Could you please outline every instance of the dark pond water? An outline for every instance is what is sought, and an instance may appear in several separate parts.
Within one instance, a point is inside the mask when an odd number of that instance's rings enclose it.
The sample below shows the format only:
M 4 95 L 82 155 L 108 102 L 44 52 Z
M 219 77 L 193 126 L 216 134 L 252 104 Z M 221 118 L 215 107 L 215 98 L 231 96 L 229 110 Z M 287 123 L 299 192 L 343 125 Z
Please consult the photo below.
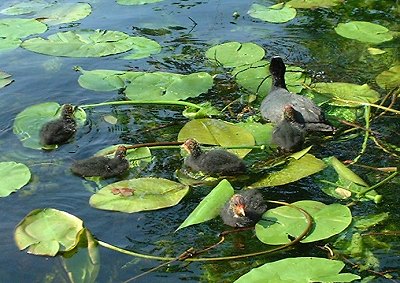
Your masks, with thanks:
M 14 117 L 27 106 L 49 101 L 79 105 L 121 99 L 119 92 L 93 92 L 81 88 L 77 81 L 79 74 L 73 70 L 73 66 L 80 66 L 87 70 L 98 69 L 165 71 L 186 74 L 199 71 L 206 71 L 212 74 L 224 72 L 214 69 L 204 56 L 204 52 L 213 45 L 227 41 L 254 42 L 264 47 L 268 59 L 273 55 L 281 55 L 290 64 L 300 66 L 316 75 L 316 80 L 349 82 L 361 84 L 368 83 L 375 87 L 374 77 L 400 60 L 399 39 L 380 45 L 389 52 L 377 59 L 366 52 L 366 45 L 337 36 L 332 29 L 337 23 L 352 20 L 374 21 L 398 32 L 400 25 L 400 9 L 397 1 L 348 1 L 343 5 L 330 9 L 299 10 L 296 19 L 284 24 L 267 23 L 252 19 L 246 14 L 253 1 L 168 1 L 140 6 L 122 6 L 111 0 L 88 1 L 93 7 L 92 15 L 76 23 L 52 27 L 42 36 L 57 32 L 78 29 L 99 29 L 116 30 L 153 39 L 163 46 L 161 54 L 138 60 L 122 60 L 120 55 L 91 59 L 53 57 L 34 53 L 21 48 L 0 55 L 0 69 L 12 75 L 14 83 L 0 90 L 0 161 L 14 160 L 28 165 L 33 175 L 31 182 L 20 191 L 0 200 L 1 223 L 0 227 L 0 282 L 69 282 L 59 259 L 29 255 L 18 250 L 13 239 L 14 228 L 23 217 L 33 209 L 51 207 L 66 211 L 82 219 L 95 237 L 117 246 L 156 255 L 178 255 L 191 246 L 201 248 L 216 242 L 218 233 L 226 229 L 218 219 L 174 233 L 176 229 L 209 190 L 206 186 L 194 189 L 177 206 L 159 211 L 129 214 L 107 212 L 91 208 L 88 203 L 94 185 L 70 174 L 69 167 L 72 160 L 82 159 L 111 144 L 168 141 L 176 140 L 178 131 L 188 120 L 181 115 L 181 108 L 157 106 L 102 107 L 89 112 L 89 124 L 79 130 L 77 139 L 55 151 L 45 152 L 26 149 L 12 132 Z M 231 282 L 257 265 L 287 257 L 312 256 L 326 257 L 326 252 L 318 248 L 319 244 L 311 243 L 287 251 L 245 260 L 214 263 L 175 263 L 142 277 L 138 282 Z M 121 282 L 158 265 L 157 261 L 138 259 L 100 247 L 101 267 L 96 282 Z M 378 189 L 385 199 L 379 205 L 369 202 L 358 204 L 352 208 L 353 215 L 364 215 L 389 211 L 389 219 L 376 229 L 399 230 L 400 214 L 398 207 L 400 182 L 398 178 Z M 337 201 L 318 190 L 312 178 L 306 178 L 290 185 L 262 190 L 266 198 L 291 202 L 304 199 L 311 199 L 328 203 Z M 157 151 L 152 163 L 140 172 L 132 173 L 132 177 L 156 176 L 174 179 L 174 172 L 182 162 L 179 150 Z M 399 273 L 400 261 L 400 242 L 398 236 L 383 236 L 378 239 L 387 244 L 373 246 L 372 250 L 379 263 L 379 271 L 390 270 L 395 280 Z M 362 147 L 363 136 L 350 140 L 333 140 L 314 147 L 312 153 L 321 158 L 333 155 L 342 160 L 355 158 Z M 250 231 L 230 237 L 222 248 L 218 248 L 210 254 L 216 256 L 256 250 L 263 248 Z M 367 150 L 358 163 L 374 167 L 397 166 L 400 159 L 382 151 L 370 141 Z M 400 124 L 398 116 L 381 120 L 373 125 L 374 129 L 381 132 L 382 138 L 397 146 L 397 155 L 400 144 Z M 220 108 L 242 95 L 239 88 L 228 90 L 215 86 L 207 98 L 201 97 L 197 101 L 210 100 Z M 387 174 L 354 165 L 353 170 L 372 185 L 385 178 Z M 102 117 L 110 113 L 121 118 L 117 125 L 109 125 Z M 347 264 L 346 270 L 364 276 L 374 275 L 368 271 L 360 272 Z M 3 0 L 0 8 L 19 1 Z M 378 275 L 373 282 L 384 282 L 388 280 Z M 153 35 L 158 28 L 168 32 L 161 35 Z M 233 17 L 234 12 L 240 14 L 238 18 Z M 268 6 L 276 1 L 267 1 Z

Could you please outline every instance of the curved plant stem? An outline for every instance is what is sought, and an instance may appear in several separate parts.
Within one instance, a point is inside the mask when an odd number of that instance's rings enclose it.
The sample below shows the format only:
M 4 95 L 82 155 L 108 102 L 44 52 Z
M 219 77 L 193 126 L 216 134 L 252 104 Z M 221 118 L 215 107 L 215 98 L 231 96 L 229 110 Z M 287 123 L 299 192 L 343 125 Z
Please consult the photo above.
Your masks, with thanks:
M 364 139 L 363 141 L 361 150 L 359 154 L 354 160 L 352 163 L 356 163 L 359 159 L 365 152 L 367 148 L 367 144 L 369 137 L 370 131 L 369 133 L 370 125 L 370 121 L 371 107 L 369 106 L 365 106 L 364 116 L 365 122 L 365 132 Z
M 116 105 L 128 105 L 145 104 L 149 104 L 170 105 L 174 105 L 190 107 L 198 109 L 202 109 L 202 106 L 192 103 L 184 101 L 165 101 L 161 100 L 149 101 L 142 100 L 144 101 L 138 100 L 140 101 L 131 100 L 128 100 L 124 101 L 113 101 L 94 104 L 88 104 L 80 105 L 81 108 L 91 108 L 103 106 Z
M 361 106 L 370 106 L 372 107 L 381 109 L 387 111 L 385 112 L 390 112 L 394 113 L 398 115 L 400 115 L 400 111 L 390 108 L 375 104 L 366 102 L 357 101 L 342 99 L 338 98 L 334 98 L 334 100 L 335 100 L 346 103 L 353 104 Z
M 358 193 L 358 197 L 362 197 L 363 196 L 370 191 L 371 191 L 382 185 L 386 183 L 398 175 L 398 173 L 400 172 L 396 171 L 383 180 L 370 187 L 367 188 Z
M 311 216 L 308 212 L 301 208 L 291 204 L 285 202 L 275 201 L 269 200 L 268 202 L 287 206 L 292 207 L 300 211 L 305 217 L 307 222 L 307 226 L 305 230 L 297 237 L 292 241 L 284 245 L 271 249 L 258 252 L 251 253 L 231 256 L 221 257 L 214 257 L 192 258 L 200 253 L 210 250 L 224 241 L 224 235 L 221 235 L 221 238 L 218 243 L 198 252 L 191 248 L 189 253 L 184 252 L 184 256 L 174 257 L 165 257 L 149 255 L 123 249 L 112 245 L 102 241 L 98 240 L 98 244 L 106 248 L 120 252 L 125 254 L 142 258 L 166 261 L 173 261 L 180 260 L 178 261 L 199 262 L 217 261 L 230 260 L 235 260 L 255 256 L 267 254 L 281 250 L 291 246 L 301 241 L 304 237 L 308 235 L 311 230 L 313 226 L 313 220 Z

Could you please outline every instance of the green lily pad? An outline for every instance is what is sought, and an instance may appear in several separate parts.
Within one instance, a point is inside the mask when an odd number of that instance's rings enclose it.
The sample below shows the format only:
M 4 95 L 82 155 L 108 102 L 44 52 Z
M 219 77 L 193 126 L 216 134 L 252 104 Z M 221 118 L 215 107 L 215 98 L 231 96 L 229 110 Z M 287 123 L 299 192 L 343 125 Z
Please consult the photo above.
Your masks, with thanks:
M 21 250 L 28 248 L 28 252 L 32 254 L 54 256 L 59 252 L 64 252 L 73 249 L 78 243 L 78 238 L 77 236 L 83 228 L 83 222 L 78 218 L 66 212 L 50 208 L 44 209 L 37 209 L 30 212 L 16 227 L 14 235 L 17 246 Z
M 232 73 L 235 77 L 238 84 L 254 93 L 261 93 L 263 98 L 270 90 L 272 83 L 272 79 L 269 72 L 269 62 L 263 60 L 250 65 L 241 66 L 234 69 Z M 287 70 L 285 74 L 285 80 L 288 90 L 294 93 L 298 93 L 305 87 L 303 86 L 311 83 L 311 79 L 304 74 L 303 69 L 293 66 L 287 66 Z
M 234 193 L 234 189 L 228 181 L 224 179 L 206 196 L 190 214 L 185 220 L 177 229 L 178 230 L 187 227 L 191 225 L 199 224 L 212 219 L 218 216 L 222 208 L 227 201 L 232 197 Z
M 196 107 L 186 107 L 184 111 L 182 111 L 182 115 L 186 117 L 186 118 L 193 119 L 208 118 L 213 116 L 217 116 L 221 115 L 221 111 L 219 111 L 216 107 L 212 106 L 210 102 L 207 102 L 200 104 L 201 108 L 200 109 Z
M 190 138 L 194 138 L 200 143 L 215 145 L 219 145 L 223 147 L 238 146 L 253 146 L 255 143 L 253 135 L 245 129 L 237 125 L 220 120 L 206 118 L 202 119 L 198 119 L 190 121 L 183 126 L 178 135 L 178 141 L 184 141 Z M 230 149 L 229 151 L 237 155 L 242 158 L 248 154 L 252 149 Z
M 6 52 L 10 51 L 19 47 L 22 42 L 23 41 L 17 38 L 3 37 L 5 38 L 0 37 L 0 52 Z
M 120 76 L 125 74 L 125 71 L 107 70 L 101 70 L 103 69 L 95 70 L 85 70 L 79 67 L 75 68 L 82 73 L 81 74 L 78 79 L 78 82 L 81 87 L 91 90 L 98 91 L 109 91 L 121 89 L 125 86 L 125 80 Z M 138 76 L 144 73 L 142 72 L 136 72 Z
M 376 81 L 379 86 L 385 89 L 393 89 L 400 86 L 400 65 L 397 65 L 392 67 L 388 70 L 381 73 L 376 77 Z
M 13 126 L 13 131 L 17 136 L 22 143 L 24 147 L 35 149 L 41 149 L 42 145 L 40 144 L 39 133 L 42 126 L 47 122 L 60 116 L 60 111 L 58 111 L 61 107 L 58 103 L 54 102 L 48 102 L 44 103 L 33 105 L 26 108 L 16 116 Z M 86 119 L 86 114 L 82 108 L 78 108 L 74 115 L 77 120 L 78 125 L 83 125 Z
M 159 44 L 155 41 L 142 37 L 143 38 L 137 38 L 135 45 L 133 48 L 133 54 L 132 54 L 122 57 L 122 59 L 130 59 L 128 60 L 135 59 L 139 59 L 149 57 L 150 55 L 157 54 L 161 52 L 161 45 Z
M 258 45 L 253 43 L 226 42 L 226 43 L 214 46 L 207 50 L 205 56 L 211 60 L 221 64 L 225 67 L 234 67 L 251 64 L 261 60 L 264 57 L 265 53 L 264 49 Z
M 47 26 L 44 24 L 34 19 L 10 18 L 6 18 L 4 19 L 0 19 L 0 37 L 14 38 L 14 39 L 26 37 L 30 35 L 42 33 L 47 30 Z
M 335 29 L 336 33 L 343 37 L 357 40 L 361 42 L 371 43 L 374 44 L 378 44 L 383 42 L 392 40 L 393 36 L 387 28 L 383 26 L 374 23 L 361 21 L 351 21 L 347 23 L 339 23 Z
M 121 5 L 142 5 L 146 4 L 155 3 L 163 1 L 164 0 L 117 0 L 117 3 Z
M 255 140 L 255 144 L 258 145 L 271 145 L 272 135 L 272 134 L 274 127 L 272 123 L 267 123 L 263 124 L 255 122 L 247 122 L 243 123 L 238 123 L 237 125 L 249 131 L 253 136 Z
M 334 82 L 332 83 L 317 83 L 312 85 L 312 90 L 330 98 L 330 103 L 334 105 L 353 107 L 356 106 L 360 106 L 353 103 L 349 103 L 339 100 L 349 100 L 353 101 L 360 102 L 360 104 L 365 102 L 369 103 L 373 103 L 377 102 L 380 98 L 379 93 L 369 87 L 367 84 L 359 85 L 348 83 Z
M 29 168 L 25 165 L 21 163 L 17 163 L 12 161 L 10 162 L 0 162 L 0 179 L 2 180 L 0 184 L 0 197 L 5 197 L 18 190 L 27 184 L 31 178 L 31 174 Z
M 139 148 L 131 149 L 127 149 L 126 158 L 127 159 L 129 160 L 131 168 L 136 167 L 140 167 L 145 165 L 151 162 L 152 158 L 151 150 L 147 147 L 141 147 Z M 115 153 L 115 151 L 119 145 L 113 145 L 108 147 L 107 147 L 97 152 L 96 152 L 95 156 L 107 156 L 110 158 L 114 157 Z M 126 145 L 124 146 L 128 146 L 130 145 Z
M 248 13 L 251 17 L 259 19 L 267 22 L 278 23 L 284 23 L 289 21 L 296 17 L 296 9 L 291 7 L 290 5 L 284 5 L 284 3 L 280 3 L 267 7 L 263 5 L 256 4 L 252 4 Z
M 278 245 L 285 244 L 290 242 L 290 237 L 297 237 L 307 228 L 307 224 L 305 216 L 295 208 L 287 206 L 283 206 L 277 208 L 271 209 L 264 213 L 262 218 L 256 225 L 255 231 L 259 240 L 266 244 L 273 245 Z M 330 205 L 326 205 L 316 201 L 306 200 L 293 203 L 293 205 L 303 209 L 312 216 L 314 223 L 311 233 L 304 238 L 301 242 L 306 243 L 317 241 L 328 238 L 341 232 L 349 226 L 352 220 L 351 210 L 346 206 L 336 203 Z
M 257 268 L 254 268 L 249 272 L 237 279 L 234 283 L 245 283 L 249 282 L 256 283 L 299 283 L 320 282 L 324 283 L 337 282 L 350 282 L 354 280 L 360 279 L 360 276 L 349 273 L 339 273 L 344 268 L 345 264 L 340 261 L 314 257 L 298 257 L 296 258 L 288 258 L 281 260 L 267 263 Z
M 11 5 L 8 7 L 0 11 L 0 13 L 8 15 L 20 15 L 32 13 L 39 11 L 46 7 L 51 5 L 51 4 L 45 1 L 39 0 L 33 0 L 31 1 L 21 2 Z
M 159 178 L 141 178 L 137 179 L 133 179 L 120 181 L 106 186 L 90 197 L 90 205 L 98 209 L 124 212 L 129 213 L 151 210 L 155 210 L 173 206 L 180 202 L 181 199 L 186 195 L 189 190 L 188 186 L 165 179 Z M 130 192 L 129 194 L 125 194 L 124 192 Z
M 14 81 L 15 80 L 11 79 L 11 75 L 4 72 L 0 71 L 0 88 L 2 88 L 8 85 Z M 0 49 L 1 51 L 1 46 Z
M 295 8 L 311 9 L 318 8 L 328 8 L 334 6 L 335 6 L 344 2 L 344 0 L 292 0 L 285 4 Z
M 321 160 L 310 154 L 306 154 L 299 159 L 291 158 L 287 165 L 283 166 L 285 167 L 279 171 L 269 173 L 256 182 L 250 185 L 249 188 L 253 189 L 257 188 L 266 187 L 278 186 L 294 182 L 303 178 L 309 176 L 318 172 L 322 170 L 326 167 L 325 163 Z
M 39 11 L 35 14 L 35 18 L 41 19 L 39 20 L 45 23 L 50 26 L 73 22 L 80 20 L 88 16 L 91 12 L 91 6 L 87 3 L 56 3 L 45 7 Z
M 55 56 L 76 57 L 100 57 L 125 52 L 136 48 L 140 50 L 140 46 L 136 46 L 136 42 L 139 42 L 139 45 L 143 43 L 142 37 L 134 37 L 122 32 L 116 31 L 94 30 L 83 30 L 79 31 L 74 31 L 60 32 L 49 36 L 47 40 L 39 37 L 26 40 L 20 45 L 24 48 L 31 51 L 43 54 Z

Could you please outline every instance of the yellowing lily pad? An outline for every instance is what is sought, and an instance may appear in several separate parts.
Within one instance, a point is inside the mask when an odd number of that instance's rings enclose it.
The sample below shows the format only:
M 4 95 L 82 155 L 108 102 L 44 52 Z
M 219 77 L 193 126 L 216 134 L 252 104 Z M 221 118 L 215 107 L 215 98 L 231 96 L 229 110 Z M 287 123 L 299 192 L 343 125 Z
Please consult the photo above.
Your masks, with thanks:
M 381 73 L 376 77 L 376 81 L 379 86 L 383 88 L 388 90 L 393 89 L 400 86 L 400 65 L 397 65 L 392 67 L 388 70 Z
M 129 213 L 143 211 L 160 209 L 176 205 L 186 195 L 189 190 L 188 186 L 162 178 L 141 178 L 137 179 L 133 179 L 120 181 L 106 186 L 90 197 L 90 205 L 98 209 L 124 212 Z
M 292 0 L 285 4 L 295 8 L 311 9 L 318 8 L 328 8 L 334 6 L 335 6 L 344 2 L 344 0 Z

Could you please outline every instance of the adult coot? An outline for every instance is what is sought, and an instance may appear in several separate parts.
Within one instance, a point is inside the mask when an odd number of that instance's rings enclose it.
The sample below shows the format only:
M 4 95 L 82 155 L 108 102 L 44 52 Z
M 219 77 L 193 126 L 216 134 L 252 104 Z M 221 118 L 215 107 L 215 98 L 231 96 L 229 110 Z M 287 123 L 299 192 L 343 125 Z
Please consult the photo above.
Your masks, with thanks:
M 263 213 L 267 210 L 267 206 L 264 201 L 262 195 L 254 189 L 245 190 L 232 196 L 230 200 L 224 206 L 220 213 L 221 218 L 225 224 L 234 227 L 246 227 L 253 226 L 260 220 Z
M 284 151 L 292 152 L 300 150 L 304 142 L 305 138 L 305 132 L 304 127 L 295 120 L 294 115 L 294 108 L 290 105 L 285 105 L 283 112 L 283 118 L 275 127 L 273 131 L 272 138 L 272 142 L 277 145 Z
M 233 154 L 225 150 L 216 149 L 205 152 L 203 152 L 199 144 L 195 139 L 189 139 L 184 142 L 183 147 L 190 155 L 185 158 L 184 163 L 187 167 L 189 167 L 192 171 L 199 172 L 199 171 L 205 174 L 213 176 L 230 176 L 242 174 L 246 172 L 246 166 L 244 162 L 240 158 Z
M 126 158 L 126 150 L 127 150 L 125 146 L 118 146 L 118 147 L 113 158 L 109 158 L 102 156 L 97 156 L 82 160 L 77 161 L 72 164 L 71 168 L 72 172 L 78 175 L 85 177 L 89 177 L 98 176 L 102 178 L 108 178 L 117 176 L 121 175 L 126 172 L 129 168 L 129 162 Z
M 39 134 L 40 138 L 41 145 L 53 145 L 66 143 L 70 139 L 73 137 L 76 131 L 76 122 L 74 117 L 74 113 L 75 109 L 71 104 L 65 104 L 62 108 L 61 113 L 61 117 L 57 119 L 50 121 L 43 125 L 41 129 Z
M 294 112 L 294 120 L 303 125 L 305 130 L 310 131 L 316 131 L 333 132 L 334 128 L 328 124 L 324 117 L 324 113 L 313 101 L 306 97 L 289 92 L 287 89 L 284 76 L 286 71 L 286 67 L 281 57 L 277 56 L 271 59 L 269 70 L 272 77 L 272 86 L 270 92 L 262 102 L 261 104 L 260 111 L 263 118 L 277 124 L 282 120 L 282 111 L 286 105 L 292 105 Z

